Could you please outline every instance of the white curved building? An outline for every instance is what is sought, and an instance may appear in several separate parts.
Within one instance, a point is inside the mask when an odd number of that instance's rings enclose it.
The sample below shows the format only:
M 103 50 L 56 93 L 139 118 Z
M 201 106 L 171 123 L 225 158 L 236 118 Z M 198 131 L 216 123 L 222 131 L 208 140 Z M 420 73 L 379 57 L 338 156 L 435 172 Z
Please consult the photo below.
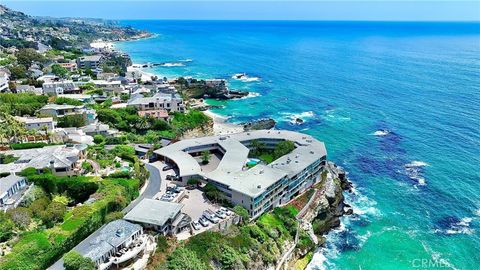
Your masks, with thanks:
M 246 208 L 254 218 L 278 205 L 285 204 L 307 188 L 320 180 L 320 175 L 326 160 L 327 153 L 324 143 L 319 141 L 308 135 L 290 131 L 280 130 L 260 130 L 221 136 L 215 136 L 183 140 L 154 151 L 161 159 L 178 167 L 178 176 L 185 185 L 190 178 L 198 177 L 216 185 L 230 200 L 235 205 L 239 204 Z M 288 154 L 281 157 L 267 165 L 259 164 L 249 170 L 246 165 L 253 140 L 262 143 L 266 148 L 273 149 L 281 141 L 292 141 L 295 145 L 295 149 Z M 198 156 L 202 151 L 217 152 L 219 161 L 217 166 L 207 168 L 199 163 Z

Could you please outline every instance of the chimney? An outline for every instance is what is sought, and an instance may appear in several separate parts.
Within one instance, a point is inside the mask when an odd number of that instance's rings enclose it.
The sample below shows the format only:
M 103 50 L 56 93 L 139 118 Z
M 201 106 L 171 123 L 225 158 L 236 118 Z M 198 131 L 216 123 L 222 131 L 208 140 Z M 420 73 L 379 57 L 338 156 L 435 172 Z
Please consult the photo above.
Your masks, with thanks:
M 54 161 L 55 160 L 51 160 L 50 163 L 50 169 L 52 173 L 55 172 Z

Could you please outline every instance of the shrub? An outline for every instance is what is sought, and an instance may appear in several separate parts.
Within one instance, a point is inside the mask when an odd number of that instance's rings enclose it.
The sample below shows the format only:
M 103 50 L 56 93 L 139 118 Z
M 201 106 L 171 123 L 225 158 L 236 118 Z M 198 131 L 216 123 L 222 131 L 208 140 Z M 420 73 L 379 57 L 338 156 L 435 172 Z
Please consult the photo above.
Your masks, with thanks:
M 0 211 L 0 242 L 3 242 L 8 240 L 11 239 L 11 238 L 13 234 L 13 230 L 15 225 L 13 221 L 2 211 Z
M 157 238 L 157 252 L 166 252 L 168 250 L 169 246 L 168 242 L 166 237 L 162 235 L 159 235 Z
M 105 142 L 105 136 L 98 134 L 96 135 L 94 135 L 93 138 L 94 140 L 92 141 L 96 144 L 100 144 Z
M 42 221 L 48 228 L 53 227 L 53 225 L 59 222 L 63 221 L 63 218 L 66 212 L 66 205 L 63 204 L 58 202 L 51 202 L 45 211 L 41 212 L 40 217 Z
M 125 178 L 127 179 L 131 177 L 131 173 L 127 171 L 118 171 L 120 172 L 115 172 L 109 175 L 108 177 L 111 178 Z
M 20 228 L 24 228 L 28 226 L 31 222 L 31 219 L 32 213 L 29 208 L 21 207 L 16 207 L 18 208 L 11 209 L 7 211 L 7 214 L 10 219 L 14 222 L 16 226 Z
M 178 248 L 168 257 L 167 262 L 167 268 L 170 270 L 205 270 L 210 268 L 201 261 L 196 255 L 196 254 L 188 249 L 182 248 Z
M 54 101 L 55 104 L 61 105 L 65 104 L 75 106 L 82 106 L 83 104 L 82 102 L 78 100 L 65 97 L 56 97 Z
M 51 202 L 49 198 L 45 196 L 45 197 L 40 198 L 35 200 L 30 204 L 29 208 L 31 211 L 34 217 L 40 218 L 41 213 L 47 208 L 50 203 Z
M 124 215 L 121 211 L 114 211 L 116 212 L 112 212 L 106 215 L 105 219 L 105 223 L 108 223 L 115 220 L 122 219 Z
M 85 173 L 88 173 L 93 171 L 93 167 L 89 162 L 85 161 L 84 161 L 81 166 Z
M 66 115 L 57 119 L 57 126 L 60 127 L 64 128 L 73 127 L 81 127 L 86 125 L 86 121 L 83 115 L 79 114 L 77 115 Z
M 236 205 L 233 209 L 234 212 L 241 217 L 243 222 L 247 222 L 249 220 L 250 216 L 247 209 L 240 205 Z
M 8 164 L 13 162 L 19 159 L 17 158 L 19 157 L 16 157 L 12 155 L 7 155 L 2 153 L 1 155 L 0 153 L 0 164 Z
M 77 252 L 75 251 L 71 251 L 66 254 L 63 256 L 65 270 L 91 270 L 96 269 L 96 268 L 92 260 L 89 258 L 84 257 Z
M 37 148 L 43 148 L 43 147 L 48 145 L 47 143 L 41 142 L 36 142 L 32 143 L 16 143 L 10 144 L 10 147 L 14 150 L 19 150 Z
M 280 142 L 276 145 L 273 153 L 274 157 L 274 161 L 275 160 L 291 152 L 295 149 L 295 146 L 293 142 L 291 141 L 284 141 Z

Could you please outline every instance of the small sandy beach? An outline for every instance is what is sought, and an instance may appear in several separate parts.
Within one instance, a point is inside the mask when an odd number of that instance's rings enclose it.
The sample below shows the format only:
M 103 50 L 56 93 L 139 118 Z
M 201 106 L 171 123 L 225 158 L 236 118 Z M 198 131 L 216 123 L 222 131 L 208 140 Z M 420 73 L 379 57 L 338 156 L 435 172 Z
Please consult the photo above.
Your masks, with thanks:
M 214 135 L 223 135 L 236 133 L 243 132 L 244 130 L 242 126 L 235 124 L 231 123 L 227 123 L 227 118 L 212 112 L 212 111 L 208 110 L 203 112 L 205 113 L 205 114 L 212 118 L 214 122 L 213 129 Z

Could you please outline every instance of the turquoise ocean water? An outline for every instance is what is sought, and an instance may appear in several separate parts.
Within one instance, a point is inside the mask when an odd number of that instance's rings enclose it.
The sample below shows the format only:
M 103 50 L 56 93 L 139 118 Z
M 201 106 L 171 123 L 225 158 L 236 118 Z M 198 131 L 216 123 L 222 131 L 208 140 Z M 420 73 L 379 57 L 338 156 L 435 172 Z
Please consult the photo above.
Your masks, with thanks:
M 232 88 L 257 92 L 249 98 L 226 102 L 210 101 L 226 107 L 214 111 L 230 117 L 229 121 L 240 122 L 270 116 L 278 121 L 278 128 L 300 131 L 312 135 L 326 143 L 330 159 L 347 169 L 356 188 L 354 194 L 347 195 L 347 201 L 353 205 L 356 215 L 342 218 L 343 226 L 329 234 L 326 248 L 318 250 L 308 268 L 315 269 L 480 269 L 480 23 L 397 23 L 313 22 L 126 21 L 122 23 L 159 34 L 151 39 L 119 43 L 116 47 L 131 54 L 134 63 L 176 62 L 176 66 L 151 68 L 146 71 L 169 77 L 181 75 L 208 78 L 226 78 Z M 242 81 L 231 79 L 233 74 L 246 72 L 249 78 Z M 306 121 L 301 125 L 291 124 L 297 116 Z

